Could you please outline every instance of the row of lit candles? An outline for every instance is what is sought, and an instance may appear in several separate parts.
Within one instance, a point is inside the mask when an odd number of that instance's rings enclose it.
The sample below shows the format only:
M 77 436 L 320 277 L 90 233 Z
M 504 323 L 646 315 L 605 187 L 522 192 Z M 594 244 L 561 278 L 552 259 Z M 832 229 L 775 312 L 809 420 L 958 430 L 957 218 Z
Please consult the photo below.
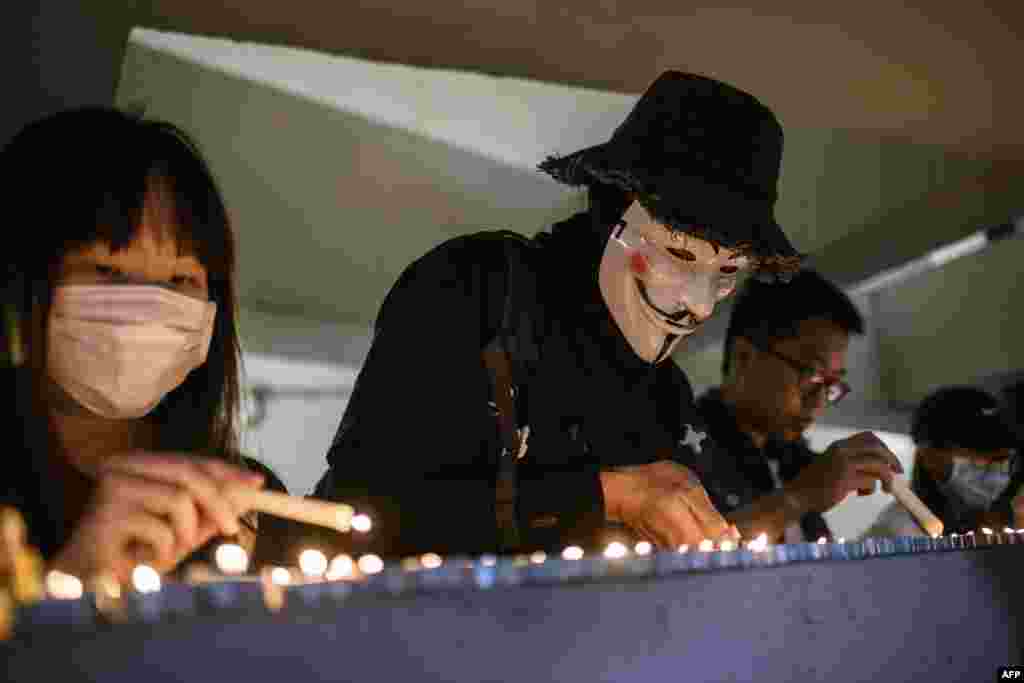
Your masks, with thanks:
M 294 571 L 284 567 L 270 567 L 263 570 L 261 576 L 264 581 L 280 587 L 305 582 L 348 580 L 381 572 L 384 568 L 384 561 L 376 554 L 365 554 L 356 559 L 342 553 L 330 560 L 320 550 L 308 549 L 301 552 L 298 558 L 298 568 L 301 576 L 297 579 Z M 238 577 L 248 570 L 249 556 L 241 546 L 223 543 L 215 552 L 214 558 L 218 570 L 223 577 Z M 45 580 L 45 588 L 49 597 L 59 599 L 77 599 L 82 597 L 84 589 L 81 579 L 55 570 L 48 573 Z M 161 575 L 150 566 L 142 564 L 135 567 L 132 573 L 131 585 L 137 593 L 150 593 L 161 589 Z M 440 568 L 445 560 L 437 553 L 427 553 L 417 557 L 407 558 L 401 562 L 402 569 L 408 571 Z M 711 539 L 704 539 L 694 549 L 701 552 L 730 552 L 740 549 L 743 545 L 730 540 L 722 540 L 716 545 Z M 630 548 L 622 542 L 614 541 L 605 546 L 602 556 L 609 559 L 621 559 L 630 555 Z M 570 561 L 583 559 L 585 552 L 580 546 L 568 546 L 561 552 L 561 558 Z M 747 550 L 755 552 L 765 551 L 769 546 L 766 533 L 745 544 Z M 549 558 L 542 550 L 527 556 L 517 558 L 524 564 L 543 564 Z M 650 542 L 640 541 L 633 546 L 632 551 L 637 556 L 648 556 L 655 550 Z M 116 597 L 121 588 L 107 581 L 103 587 L 111 596 Z M 479 560 L 483 566 L 493 566 L 498 562 L 496 556 L 484 556 Z M 1024 534 L 1024 529 L 1016 530 L 1006 527 L 1003 534 Z M 982 533 L 989 537 L 995 533 L 991 528 L 982 528 Z M 680 553 L 691 552 L 687 544 L 676 549 Z M 828 538 L 822 537 L 817 540 L 818 545 L 828 544 Z M 839 538 L 834 542 L 844 544 L 845 539 Z M 973 530 L 962 536 L 974 536 Z M 957 538 L 958 534 L 951 534 L 951 538 Z

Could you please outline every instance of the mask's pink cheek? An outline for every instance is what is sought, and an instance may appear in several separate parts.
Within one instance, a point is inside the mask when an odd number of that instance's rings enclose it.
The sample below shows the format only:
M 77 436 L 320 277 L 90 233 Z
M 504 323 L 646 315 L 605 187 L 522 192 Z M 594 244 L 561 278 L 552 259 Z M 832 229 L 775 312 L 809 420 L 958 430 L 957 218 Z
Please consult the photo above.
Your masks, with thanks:
M 646 275 L 649 267 L 646 258 L 641 254 L 635 251 L 630 257 L 630 267 L 633 273 L 638 276 Z

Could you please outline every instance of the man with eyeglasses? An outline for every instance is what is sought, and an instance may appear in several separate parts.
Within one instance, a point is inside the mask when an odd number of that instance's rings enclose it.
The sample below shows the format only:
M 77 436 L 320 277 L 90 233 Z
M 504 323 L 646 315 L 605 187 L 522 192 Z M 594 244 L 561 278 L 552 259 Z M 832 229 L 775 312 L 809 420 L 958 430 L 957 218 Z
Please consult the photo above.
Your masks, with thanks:
M 724 349 L 722 386 L 704 394 L 697 403 L 717 448 L 711 475 L 703 480 L 714 503 L 747 539 L 765 532 L 771 542 L 798 542 L 831 535 L 821 514 L 842 501 L 850 492 L 872 493 L 878 480 L 889 481 L 893 472 L 903 472 L 897 459 L 874 433 L 863 432 L 832 444 L 823 455 L 811 451 L 802 435 L 829 406 L 839 402 L 852 390 L 843 378 L 850 335 L 863 333 L 863 320 L 850 298 L 814 270 L 804 269 L 787 284 L 770 284 L 751 279 L 739 294 L 731 316 Z

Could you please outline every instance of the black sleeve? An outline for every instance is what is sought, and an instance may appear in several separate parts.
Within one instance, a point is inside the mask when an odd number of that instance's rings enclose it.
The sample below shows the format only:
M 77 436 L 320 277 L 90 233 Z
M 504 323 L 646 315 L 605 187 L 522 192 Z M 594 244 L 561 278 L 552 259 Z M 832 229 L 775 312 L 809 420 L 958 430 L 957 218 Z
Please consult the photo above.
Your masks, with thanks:
M 491 391 L 481 352 L 488 330 L 488 306 L 500 305 L 504 276 L 504 253 L 498 240 L 476 240 L 468 236 L 447 242 L 412 264 L 401 276 L 384 301 L 370 351 L 328 456 L 329 469 L 317 487 L 316 496 L 353 504 L 373 517 L 374 530 L 365 536 L 353 535 L 345 545 L 357 551 L 363 548 L 394 557 L 425 552 L 473 554 L 497 551 L 498 533 L 495 511 L 495 484 L 499 443 L 495 422 L 488 407 Z M 604 519 L 597 472 L 553 473 L 551 478 L 531 477 L 520 483 L 518 500 L 530 502 L 519 506 L 537 525 L 538 534 L 551 533 L 545 522 L 554 517 L 558 526 L 579 524 L 592 506 L 595 486 Z

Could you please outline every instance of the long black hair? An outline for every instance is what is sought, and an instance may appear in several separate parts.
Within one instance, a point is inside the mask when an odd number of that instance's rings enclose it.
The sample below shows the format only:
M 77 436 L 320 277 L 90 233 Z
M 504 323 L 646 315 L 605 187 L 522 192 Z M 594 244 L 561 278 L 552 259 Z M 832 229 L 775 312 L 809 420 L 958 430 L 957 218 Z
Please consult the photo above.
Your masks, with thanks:
M 40 428 L 25 433 L 32 450 L 52 447 L 45 393 L 48 321 L 58 269 L 67 253 L 100 241 L 115 251 L 128 245 L 139 231 L 146 196 L 156 185 L 173 200 L 177 218 L 175 240 L 181 252 L 194 254 L 208 272 L 209 294 L 218 307 L 207 361 L 190 373 L 182 385 L 170 392 L 153 413 L 161 449 L 197 452 L 238 461 L 237 417 L 240 398 L 240 352 L 236 324 L 236 245 L 226 207 L 216 183 L 196 145 L 185 132 L 170 123 L 149 120 L 111 108 L 91 107 L 60 112 L 26 126 L 0 152 L 0 184 L 5 196 L 3 220 L 8 237 L 3 261 L 5 318 L 12 324 L 4 326 L 18 363 L 31 381 L 18 383 L 18 409 Z

